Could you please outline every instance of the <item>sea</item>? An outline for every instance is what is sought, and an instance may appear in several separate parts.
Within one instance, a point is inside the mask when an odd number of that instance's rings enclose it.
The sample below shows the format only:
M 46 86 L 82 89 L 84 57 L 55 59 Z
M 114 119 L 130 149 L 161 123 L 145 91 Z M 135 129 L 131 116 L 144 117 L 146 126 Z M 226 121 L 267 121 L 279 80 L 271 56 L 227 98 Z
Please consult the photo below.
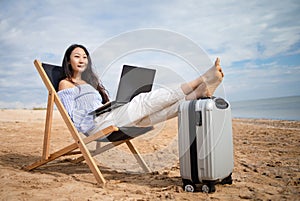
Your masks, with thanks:
M 290 96 L 288 97 L 283 97 L 263 99 L 253 100 L 239 101 L 235 101 L 231 102 L 232 114 L 233 118 L 248 118 L 263 119 L 286 120 L 291 120 L 300 121 L 300 96 Z

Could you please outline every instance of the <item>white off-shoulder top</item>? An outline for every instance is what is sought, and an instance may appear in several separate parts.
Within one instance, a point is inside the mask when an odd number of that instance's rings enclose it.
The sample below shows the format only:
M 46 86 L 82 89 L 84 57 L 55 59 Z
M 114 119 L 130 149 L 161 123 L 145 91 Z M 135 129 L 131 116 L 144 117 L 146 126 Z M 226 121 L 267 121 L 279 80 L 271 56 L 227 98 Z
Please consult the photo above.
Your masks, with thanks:
M 89 84 L 83 84 L 81 85 L 77 85 L 76 87 L 64 89 L 60 91 L 58 91 L 58 95 L 61 101 L 79 132 L 86 134 L 95 127 L 94 120 L 94 115 L 88 113 L 93 111 L 102 106 L 102 98 L 98 91 L 93 87 Z

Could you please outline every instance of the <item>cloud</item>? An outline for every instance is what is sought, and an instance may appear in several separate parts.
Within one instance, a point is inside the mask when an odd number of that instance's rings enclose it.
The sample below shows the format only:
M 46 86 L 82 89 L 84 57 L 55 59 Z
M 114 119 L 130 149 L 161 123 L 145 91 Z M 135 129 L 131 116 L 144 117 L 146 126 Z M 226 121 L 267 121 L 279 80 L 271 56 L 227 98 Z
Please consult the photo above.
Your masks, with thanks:
M 161 1 L 155 0 L 150 2 L 134 1 L 89 1 L 83 2 L 61 1 L 0 1 L 0 58 L 0 90 L 1 94 L 19 90 L 23 87 L 29 90 L 39 85 L 42 91 L 43 87 L 32 62 L 36 58 L 51 63 L 60 64 L 65 50 L 71 43 L 83 43 L 92 53 L 107 40 L 124 32 L 147 28 L 154 28 L 172 31 L 183 35 L 204 49 L 213 61 L 217 55 L 221 57 L 226 74 L 225 84 L 230 92 L 230 96 L 237 97 L 236 92 L 242 92 L 237 89 L 240 83 L 235 81 L 234 77 L 243 77 L 243 85 L 264 88 L 270 95 L 277 96 L 277 91 L 268 86 L 268 79 L 249 76 L 254 74 L 264 75 L 272 80 L 278 80 L 277 85 L 284 85 L 279 93 L 300 94 L 295 90 L 288 90 L 294 83 L 299 84 L 293 74 L 286 75 L 291 82 L 284 80 L 282 75 L 287 67 L 292 71 L 299 66 L 300 60 L 294 60 L 294 64 L 285 65 L 277 62 L 277 57 L 283 57 L 287 55 L 299 56 L 300 26 L 300 5 L 297 0 L 292 0 L 281 2 L 271 2 L 267 0 L 257 1 L 237 1 L 233 0 L 227 1 L 216 0 L 204 2 L 195 0 L 178 1 Z M 10 102 L 15 98 L 16 100 L 23 99 L 30 102 L 25 93 L 21 96 L 11 96 L 6 100 L 2 97 L 1 102 Z M 185 65 L 173 58 L 175 62 L 165 62 L 164 66 L 172 66 L 180 70 L 176 62 Z M 163 62 L 164 57 L 170 59 L 166 54 L 159 54 L 158 62 Z M 144 53 L 143 61 L 151 60 Z M 264 60 L 268 60 L 269 66 L 263 66 Z M 251 68 L 253 63 L 262 68 Z M 270 70 L 275 73 L 271 75 L 267 74 Z M 248 98 L 248 94 L 242 94 L 244 98 Z M 237 64 L 243 65 L 242 71 Z M 186 72 L 176 72 L 181 75 Z M 262 92 L 259 96 L 265 96 Z M 107 51 L 108 56 L 112 53 Z M 247 72 L 251 74 L 242 75 Z
M 160 13 L 169 13 L 164 18 L 168 19 L 168 26 L 177 31 L 188 35 L 205 49 L 215 52 L 221 56 L 227 58 L 231 62 L 259 57 L 262 58 L 268 58 L 287 51 L 292 45 L 299 41 L 299 34 L 300 28 L 299 23 L 294 19 L 299 19 L 300 15 L 299 10 L 299 3 L 296 1 L 290 1 L 271 3 L 268 1 L 211 1 L 206 3 L 200 2 L 195 2 L 187 1 L 187 7 L 179 2 L 171 7 L 166 8 Z M 175 8 L 183 7 L 185 12 L 176 12 L 179 10 L 171 8 Z

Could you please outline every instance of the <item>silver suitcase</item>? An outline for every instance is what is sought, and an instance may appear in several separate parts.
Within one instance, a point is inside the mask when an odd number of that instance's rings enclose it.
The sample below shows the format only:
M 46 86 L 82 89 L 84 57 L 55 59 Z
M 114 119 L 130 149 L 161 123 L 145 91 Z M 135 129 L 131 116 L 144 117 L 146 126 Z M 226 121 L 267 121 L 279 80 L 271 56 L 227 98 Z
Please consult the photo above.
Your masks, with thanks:
M 232 173 L 234 165 L 233 152 L 232 125 L 231 110 L 229 102 L 222 98 L 209 98 L 205 99 L 202 99 L 190 101 L 185 101 L 179 105 L 178 122 L 178 136 L 179 150 L 180 172 L 183 182 L 183 187 L 185 191 L 191 192 L 195 191 L 196 184 L 202 184 L 201 190 L 208 193 L 215 192 L 215 184 L 219 183 L 226 184 L 232 184 Z

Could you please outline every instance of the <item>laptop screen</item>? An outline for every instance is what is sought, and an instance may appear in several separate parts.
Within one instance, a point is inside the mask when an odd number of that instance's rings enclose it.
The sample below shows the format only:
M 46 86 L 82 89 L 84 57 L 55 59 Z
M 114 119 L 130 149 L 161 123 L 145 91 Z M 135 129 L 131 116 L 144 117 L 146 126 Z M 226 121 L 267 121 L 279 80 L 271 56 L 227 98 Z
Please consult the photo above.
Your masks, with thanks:
M 119 102 L 128 102 L 137 95 L 144 92 L 148 92 L 151 91 L 156 71 L 157 70 L 145 68 L 127 65 L 123 65 L 122 73 L 121 76 L 117 93 L 116 101 Z

